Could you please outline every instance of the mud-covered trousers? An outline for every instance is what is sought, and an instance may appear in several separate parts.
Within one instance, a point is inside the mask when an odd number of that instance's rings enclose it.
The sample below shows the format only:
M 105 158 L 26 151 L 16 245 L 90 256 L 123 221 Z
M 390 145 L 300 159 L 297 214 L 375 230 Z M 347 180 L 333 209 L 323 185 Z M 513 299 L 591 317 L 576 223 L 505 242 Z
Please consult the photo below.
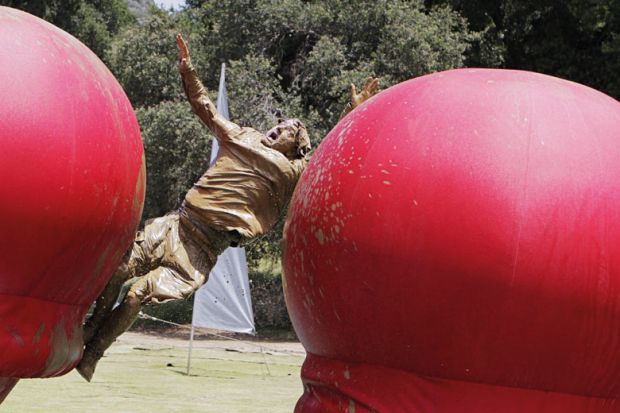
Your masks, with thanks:
M 122 331 L 106 322 L 125 282 L 132 279 L 136 280 L 129 288 L 124 300 L 123 304 L 130 299 L 139 302 L 139 306 L 150 303 L 162 303 L 167 301 L 187 298 L 205 283 L 218 255 L 231 242 L 227 234 L 214 231 L 206 231 L 193 225 L 182 209 L 178 212 L 174 212 L 146 222 L 143 232 L 139 231 L 130 250 L 98 299 L 93 314 L 87 321 L 84 328 L 84 341 L 88 348 L 89 342 L 100 353 L 111 344 Z M 126 325 L 128 320 L 118 320 L 119 324 Z

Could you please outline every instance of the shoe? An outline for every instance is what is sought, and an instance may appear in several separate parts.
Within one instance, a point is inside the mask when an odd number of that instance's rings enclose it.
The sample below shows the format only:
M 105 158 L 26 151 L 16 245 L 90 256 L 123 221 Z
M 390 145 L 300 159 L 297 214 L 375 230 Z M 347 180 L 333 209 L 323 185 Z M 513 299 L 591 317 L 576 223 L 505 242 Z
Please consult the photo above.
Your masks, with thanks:
M 76 368 L 77 372 L 88 382 L 92 380 L 97 364 L 101 356 L 96 354 L 96 352 L 92 351 L 88 348 L 84 352 L 82 359 Z

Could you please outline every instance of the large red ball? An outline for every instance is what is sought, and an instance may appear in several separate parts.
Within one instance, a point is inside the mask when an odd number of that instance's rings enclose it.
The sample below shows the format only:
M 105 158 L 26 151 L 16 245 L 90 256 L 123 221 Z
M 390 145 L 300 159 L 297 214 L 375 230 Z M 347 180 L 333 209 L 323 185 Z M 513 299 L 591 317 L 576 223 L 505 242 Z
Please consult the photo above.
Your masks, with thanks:
M 81 323 L 88 308 L 102 289 L 130 243 L 142 209 L 145 179 L 143 153 L 139 129 L 131 106 L 121 87 L 107 68 L 90 50 L 70 35 L 36 17 L 10 8 L 0 6 L 0 249 L 0 377 L 44 377 L 62 374 L 80 360 L 82 349 Z
M 309 355 L 303 373 L 307 391 L 297 407 L 299 412 L 334 412 L 351 402 L 361 411 L 452 412 L 530 411 L 561 412 L 620 411 L 620 404 L 609 402 L 620 394 L 620 104 L 606 95 L 578 84 L 530 72 L 465 69 L 439 73 L 408 81 L 384 91 L 343 119 L 318 148 L 294 195 L 285 232 L 285 292 L 293 324 Z

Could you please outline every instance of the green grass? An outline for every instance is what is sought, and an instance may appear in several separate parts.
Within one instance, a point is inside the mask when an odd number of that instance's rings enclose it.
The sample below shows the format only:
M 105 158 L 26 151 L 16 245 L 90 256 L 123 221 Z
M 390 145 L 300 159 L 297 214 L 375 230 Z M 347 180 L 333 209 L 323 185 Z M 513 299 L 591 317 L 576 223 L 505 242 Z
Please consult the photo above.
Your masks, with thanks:
M 10 394 L 0 408 L 2 412 L 27 413 L 45 412 L 50 413 L 126 413 L 176 412 L 191 413 L 226 412 L 268 413 L 291 412 L 302 391 L 299 373 L 303 357 L 300 353 L 277 355 L 231 352 L 221 348 L 200 348 L 200 342 L 196 342 L 196 346 L 193 350 L 191 376 L 186 376 L 187 349 L 174 346 L 140 350 L 140 346 L 130 345 L 113 347 L 110 355 L 101 360 L 92 383 L 86 383 L 74 371 L 61 378 L 22 380 Z

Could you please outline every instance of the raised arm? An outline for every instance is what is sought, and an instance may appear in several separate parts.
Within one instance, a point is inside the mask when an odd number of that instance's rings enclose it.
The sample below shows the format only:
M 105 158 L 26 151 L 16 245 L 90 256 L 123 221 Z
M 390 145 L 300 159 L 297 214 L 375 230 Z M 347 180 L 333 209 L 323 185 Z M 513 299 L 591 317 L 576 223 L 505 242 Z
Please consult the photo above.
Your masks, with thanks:
M 364 86 L 361 92 L 357 94 L 356 86 L 353 84 L 351 84 L 351 100 L 344 109 L 341 114 L 340 119 L 346 116 L 347 114 L 377 93 L 379 85 L 379 79 L 372 77 L 368 77 L 365 82 Z
M 176 38 L 180 56 L 179 71 L 180 72 L 184 89 L 189 102 L 194 112 L 210 130 L 220 141 L 230 140 L 240 129 L 238 125 L 226 119 L 219 114 L 215 106 L 209 97 L 206 89 L 200 80 L 198 75 L 191 62 L 187 46 L 181 34 L 177 34 Z

